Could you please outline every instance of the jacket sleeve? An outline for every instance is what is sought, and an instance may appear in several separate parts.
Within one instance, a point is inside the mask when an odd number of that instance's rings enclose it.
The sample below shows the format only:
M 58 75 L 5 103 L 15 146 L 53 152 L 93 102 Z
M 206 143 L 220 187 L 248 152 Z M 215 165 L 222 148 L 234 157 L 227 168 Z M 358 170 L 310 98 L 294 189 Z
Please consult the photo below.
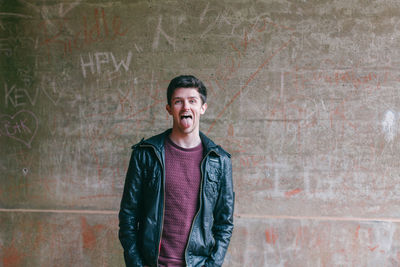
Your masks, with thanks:
M 214 211 L 214 223 L 212 229 L 215 241 L 215 245 L 211 256 L 207 260 L 205 266 L 208 267 L 213 267 L 222 266 L 226 252 L 232 235 L 233 227 L 234 199 L 235 198 L 233 189 L 232 172 L 232 164 L 230 159 L 227 155 L 224 160 L 224 167 L 221 187 L 219 193 Z
M 140 213 L 140 207 L 142 176 L 142 166 L 140 166 L 139 153 L 134 147 L 131 157 L 125 181 L 123 194 L 120 206 L 119 219 L 119 239 L 124 250 L 124 258 L 127 267 L 132 267 L 143 266 L 143 262 L 139 252 L 138 237 L 138 232 Z

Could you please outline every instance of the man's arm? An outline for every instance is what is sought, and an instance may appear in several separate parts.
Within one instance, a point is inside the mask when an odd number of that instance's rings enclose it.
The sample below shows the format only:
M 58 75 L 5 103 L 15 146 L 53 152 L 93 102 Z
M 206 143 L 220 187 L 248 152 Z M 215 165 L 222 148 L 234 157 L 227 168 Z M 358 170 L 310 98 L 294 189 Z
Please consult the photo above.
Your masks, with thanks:
M 218 196 L 216 205 L 214 209 L 214 223 L 212 229 L 215 241 L 216 241 L 214 249 L 211 256 L 206 262 L 205 267 L 218 266 L 222 266 L 226 252 L 229 244 L 233 229 L 234 196 L 232 176 L 232 166 L 231 161 L 229 157 L 225 157 L 224 162 L 224 167 L 221 187 Z
M 124 250 L 124 258 L 127 267 L 142 267 L 143 263 L 139 252 L 139 248 L 137 243 L 138 233 L 140 207 L 142 175 L 142 166 L 140 166 L 138 155 L 139 155 L 138 151 L 134 148 L 129 165 L 125 181 L 124 190 L 121 202 L 119 216 L 119 238 Z

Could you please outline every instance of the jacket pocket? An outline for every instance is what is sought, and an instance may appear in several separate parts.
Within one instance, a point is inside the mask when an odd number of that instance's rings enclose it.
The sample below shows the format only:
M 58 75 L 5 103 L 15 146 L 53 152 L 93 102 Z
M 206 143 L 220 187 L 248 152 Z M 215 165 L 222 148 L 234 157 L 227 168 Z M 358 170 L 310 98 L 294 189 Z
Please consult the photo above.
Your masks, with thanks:
M 208 173 L 206 181 L 205 190 L 206 195 L 208 200 L 213 203 L 214 203 L 216 198 L 217 198 L 218 193 L 219 181 L 219 176 L 217 171 L 213 171 L 213 172 Z

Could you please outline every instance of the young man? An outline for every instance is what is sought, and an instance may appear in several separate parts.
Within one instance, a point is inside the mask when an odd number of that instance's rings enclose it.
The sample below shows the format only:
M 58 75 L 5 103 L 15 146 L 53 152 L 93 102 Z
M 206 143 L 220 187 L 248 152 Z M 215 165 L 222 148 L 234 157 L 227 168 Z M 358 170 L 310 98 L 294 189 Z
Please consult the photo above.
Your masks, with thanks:
M 193 76 L 177 76 L 171 81 L 167 90 L 168 103 L 166 109 L 173 119 L 172 129 L 143 141 L 134 146 L 126 178 L 119 216 L 119 238 L 124 249 L 125 262 L 127 266 L 153 266 L 170 267 L 193 266 L 221 266 L 231 238 L 233 227 L 234 196 L 230 155 L 199 131 L 200 116 L 206 112 L 206 88 L 202 82 Z

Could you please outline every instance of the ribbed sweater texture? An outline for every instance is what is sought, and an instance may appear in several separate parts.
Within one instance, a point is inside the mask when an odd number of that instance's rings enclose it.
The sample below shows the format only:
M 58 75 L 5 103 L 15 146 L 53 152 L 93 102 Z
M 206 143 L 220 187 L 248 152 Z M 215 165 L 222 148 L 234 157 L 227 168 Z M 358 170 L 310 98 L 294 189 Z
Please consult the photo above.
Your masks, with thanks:
M 185 250 L 194 217 L 198 209 L 199 201 L 199 193 L 201 178 L 200 165 L 203 153 L 203 148 L 202 144 L 196 147 L 187 149 L 180 147 L 175 144 L 167 137 L 165 143 L 165 205 L 163 229 L 160 251 L 159 264 L 163 267 L 178 267 L 185 266 Z

